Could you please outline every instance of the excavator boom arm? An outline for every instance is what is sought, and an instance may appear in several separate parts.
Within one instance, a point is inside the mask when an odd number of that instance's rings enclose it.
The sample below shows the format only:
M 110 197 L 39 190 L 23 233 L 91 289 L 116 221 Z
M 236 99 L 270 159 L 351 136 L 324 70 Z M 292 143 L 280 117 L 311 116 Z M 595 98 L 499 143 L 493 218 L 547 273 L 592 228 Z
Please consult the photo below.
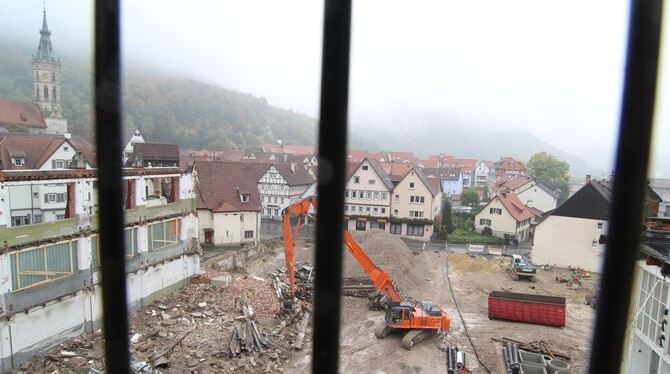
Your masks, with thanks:
M 391 280 L 387 273 L 382 269 L 376 266 L 374 263 L 360 246 L 353 238 L 350 232 L 344 230 L 344 242 L 350 253 L 370 278 L 376 288 L 388 296 L 391 301 L 396 302 L 402 301 L 402 297 L 393 285 Z M 282 213 L 285 257 L 291 295 L 295 296 L 295 273 L 294 250 L 294 244 L 291 227 L 290 216 L 297 216 L 302 217 L 309 212 L 310 207 L 317 207 L 317 198 L 313 196 L 299 201 L 285 208 Z M 297 236 L 297 227 L 295 233 Z

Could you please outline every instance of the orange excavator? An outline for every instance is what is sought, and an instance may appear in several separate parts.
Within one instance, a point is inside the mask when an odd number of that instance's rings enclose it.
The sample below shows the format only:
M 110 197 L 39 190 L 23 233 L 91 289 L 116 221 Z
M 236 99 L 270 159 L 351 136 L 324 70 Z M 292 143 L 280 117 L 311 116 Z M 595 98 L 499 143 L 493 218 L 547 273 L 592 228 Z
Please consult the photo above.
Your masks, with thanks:
M 402 342 L 402 346 L 407 349 L 411 349 L 415 344 L 441 331 L 446 331 L 450 326 L 450 319 L 447 313 L 441 307 L 429 301 L 417 301 L 410 298 L 404 298 L 396 288 L 388 274 L 382 269 L 376 266 L 363 249 L 353 238 L 350 232 L 344 230 L 344 242 L 350 253 L 370 278 L 375 288 L 387 296 L 390 302 L 386 312 L 384 321 L 375 327 L 375 336 L 381 339 L 386 338 L 392 331 L 405 332 Z M 291 295 L 295 297 L 295 275 L 293 231 L 291 227 L 291 217 L 299 217 L 295 230 L 296 236 L 302 223 L 303 217 L 308 216 L 314 218 L 310 213 L 310 207 L 316 209 L 318 201 L 316 197 L 312 196 L 294 203 L 285 208 L 282 213 L 285 257 Z

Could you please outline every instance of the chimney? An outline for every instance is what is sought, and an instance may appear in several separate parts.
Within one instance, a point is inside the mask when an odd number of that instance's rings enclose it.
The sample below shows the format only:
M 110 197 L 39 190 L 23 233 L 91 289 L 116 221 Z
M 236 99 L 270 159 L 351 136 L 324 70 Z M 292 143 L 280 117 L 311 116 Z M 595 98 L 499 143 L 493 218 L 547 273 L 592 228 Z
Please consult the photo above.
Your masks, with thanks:
M 71 139 L 72 137 L 71 133 L 67 133 L 67 132 L 63 134 L 64 138 L 67 139 Z
M 591 175 L 589 174 L 587 174 L 585 180 L 586 183 L 589 183 L 591 180 Z

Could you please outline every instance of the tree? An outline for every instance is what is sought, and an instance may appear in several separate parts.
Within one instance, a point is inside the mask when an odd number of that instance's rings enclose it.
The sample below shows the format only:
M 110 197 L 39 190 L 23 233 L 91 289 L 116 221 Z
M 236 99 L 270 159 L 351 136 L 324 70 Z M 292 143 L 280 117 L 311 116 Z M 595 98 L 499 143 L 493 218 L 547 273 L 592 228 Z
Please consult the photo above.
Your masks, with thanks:
M 532 155 L 527 164 L 529 175 L 535 178 L 537 182 L 541 183 L 558 194 L 558 200 L 559 204 L 566 200 L 569 194 L 569 164 L 545 152 L 541 152 Z
M 454 228 L 452 217 L 452 213 L 451 202 L 449 198 L 445 197 L 442 203 L 442 229 L 444 233 L 449 233 L 453 232 Z
M 461 196 L 461 201 L 463 205 L 473 207 L 478 205 L 479 203 L 479 194 L 476 189 L 472 188 L 466 188 L 462 191 Z

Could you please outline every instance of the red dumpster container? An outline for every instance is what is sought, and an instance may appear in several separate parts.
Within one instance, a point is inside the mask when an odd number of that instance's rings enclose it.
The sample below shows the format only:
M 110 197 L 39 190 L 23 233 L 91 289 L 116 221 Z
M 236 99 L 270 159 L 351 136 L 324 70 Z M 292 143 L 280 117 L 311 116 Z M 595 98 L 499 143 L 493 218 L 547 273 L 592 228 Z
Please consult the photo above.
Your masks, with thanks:
M 488 303 L 489 319 L 494 319 L 514 321 L 560 327 L 565 327 L 565 298 L 552 296 L 493 291 L 489 296 Z

